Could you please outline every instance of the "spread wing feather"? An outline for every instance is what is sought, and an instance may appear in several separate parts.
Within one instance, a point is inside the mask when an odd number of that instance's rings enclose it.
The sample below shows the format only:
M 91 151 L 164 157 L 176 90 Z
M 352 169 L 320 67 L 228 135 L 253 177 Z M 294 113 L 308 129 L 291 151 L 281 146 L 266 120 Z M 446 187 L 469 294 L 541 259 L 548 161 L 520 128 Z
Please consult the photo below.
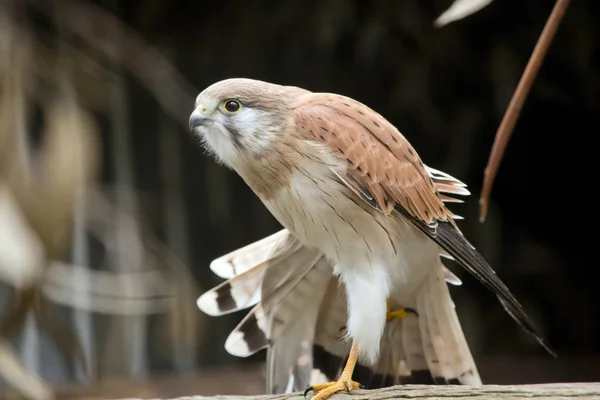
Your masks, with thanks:
M 233 277 L 241 274 L 252 268 L 277 256 L 277 254 L 286 251 L 286 244 L 290 239 L 289 233 L 286 228 L 271 235 L 229 253 L 214 260 L 210 264 L 210 269 L 218 276 L 225 279 L 229 279 Z M 297 246 L 297 241 L 292 244 Z
M 259 241 L 218 258 L 211 263 L 211 268 L 217 275 L 231 278 L 216 287 L 206 292 L 197 300 L 197 304 L 200 309 L 209 315 L 216 316 L 230 313 L 256 305 L 264 295 L 262 288 L 265 272 L 270 269 L 269 279 L 275 287 L 291 272 L 279 265 L 283 262 L 288 263 L 291 255 L 300 250 L 302 246 L 299 241 L 284 229 Z
M 287 389 L 290 377 L 294 377 L 291 391 L 304 390 L 309 384 L 313 368 L 312 349 L 319 309 L 323 304 L 322 300 L 326 292 L 328 280 L 331 276 L 332 270 L 325 258 L 321 256 L 315 264 L 294 288 L 294 295 L 287 296 L 274 307 L 269 337 L 270 345 L 267 349 L 267 388 L 270 393 L 280 393 Z
M 269 269 L 263 278 L 261 293 L 261 301 L 239 324 L 226 340 L 225 348 L 231 354 L 243 357 L 248 356 L 266 347 L 273 340 L 279 337 L 281 328 L 286 326 L 301 314 L 310 314 L 311 305 L 316 305 L 314 313 L 318 312 L 320 301 L 316 284 L 311 286 L 313 282 L 310 273 L 323 255 L 315 249 L 303 248 L 289 255 L 284 262 L 277 264 Z M 295 296 L 289 296 L 290 291 L 294 291 Z

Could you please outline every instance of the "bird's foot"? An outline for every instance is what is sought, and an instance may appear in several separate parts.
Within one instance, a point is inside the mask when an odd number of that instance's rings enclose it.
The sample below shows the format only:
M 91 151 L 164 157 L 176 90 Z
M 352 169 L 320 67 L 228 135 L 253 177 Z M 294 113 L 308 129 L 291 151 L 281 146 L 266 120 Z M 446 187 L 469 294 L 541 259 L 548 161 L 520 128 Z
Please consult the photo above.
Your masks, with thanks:
M 402 308 L 397 310 L 388 312 L 386 315 L 386 319 L 388 322 L 397 319 L 404 318 L 408 315 L 404 308 Z
M 304 393 L 304 398 L 311 391 L 315 393 L 315 396 L 311 400 L 323 400 L 338 392 L 345 391 L 349 393 L 351 390 L 358 389 L 362 387 L 359 383 L 352 380 L 350 376 L 346 376 L 342 375 L 337 381 L 316 384 L 306 389 Z
M 411 311 L 413 310 L 402 308 L 392 311 L 391 308 L 391 304 L 389 299 L 388 298 L 387 303 L 386 321 L 389 322 L 396 319 L 404 318 L 408 315 L 407 311 Z
M 307 393 L 311 391 L 317 394 L 311 400 L 323 400 L 338 392 L 345 391 L 349 393 L 352 390 L 357 389 L 362 387 L 359 383 L 352 380 L 352 376 L 358 357 L 358 349 L 355 343 L 353 343 L 345 366 L 338 380 L 334 382 L 319 383 L 307 388 L 304 393 L 304 397 L 306 397 Z

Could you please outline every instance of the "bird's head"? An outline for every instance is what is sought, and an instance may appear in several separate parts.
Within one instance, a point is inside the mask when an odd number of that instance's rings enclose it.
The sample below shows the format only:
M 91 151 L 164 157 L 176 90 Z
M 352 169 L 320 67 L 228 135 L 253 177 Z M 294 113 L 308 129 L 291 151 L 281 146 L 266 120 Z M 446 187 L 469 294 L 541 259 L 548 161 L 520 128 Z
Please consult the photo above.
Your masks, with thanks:
M 298 88 L 278 85 L 250 79 L 237 78 L 220 81 L 208 87 L 197 96 L 194 110 L 189 119 L 190 130 L 201 139 L 205 148 L 227 166 L 236 169 L 243 163 L 251 159 L 260 158 L 276 145 L 279 137 L 285 133 L 291 122 L 291 108 L 294 100 L 297 96 L 308 92 Z

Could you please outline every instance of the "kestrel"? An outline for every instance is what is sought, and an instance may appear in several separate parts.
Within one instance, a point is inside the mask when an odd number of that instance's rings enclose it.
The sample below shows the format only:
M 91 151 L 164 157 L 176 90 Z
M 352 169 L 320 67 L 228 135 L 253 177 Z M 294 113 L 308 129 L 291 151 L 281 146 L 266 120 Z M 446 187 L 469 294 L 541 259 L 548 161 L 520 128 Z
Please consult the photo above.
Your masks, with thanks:
M 424 283 L 441 276 L 442 266 L 439 259 L 440 251 L 451 257 L 495 293 L 508 313 L 553 355 L 553 350 L 519 303 L 495 272 L 458 229 L 454 216 L 443 203 L 455 200 L 447 194 L 465 194 L 464 185 L 449 175 L 425 166 L 416 152 L 400 132 L 381 115 L 357 101 L 337 94 L 315 93 L 299 88 L 246 79 L 229 79 L 215 83 L 198 95 L 190 120 L 190 128 L 201 140 L 204 146 L 219 161 L 239 174 L 288 232 L 287 239 L 277 246 L 278 259 L 286 264 L 290 275 L 297 275 L 320 263 L 329 265 L 344 287 L 348 313 L 345 325 L 347 336 L 352 342 L 347 362 L 337 381 L 313 385 L 316 400 L 321 400 L 339 391 L 356 389 L 360 385 L 352 377 L 357 361 L 371 366 L 380 359 L 381 342 L 388 319 L 409 323 L 408 313 L 390 309 L 414 310 L 418 323 L 422 319 L 420 305 L 439 294 Z M 426 318 L 436 318 L 443 302 L 451 301 L 449 296 L 433 303 L 433 314 Z M 284 297 L 287 287 L 275 284 L 270 287 Z M 425 286 L 429 288 L 427 295 L 421 296 Z

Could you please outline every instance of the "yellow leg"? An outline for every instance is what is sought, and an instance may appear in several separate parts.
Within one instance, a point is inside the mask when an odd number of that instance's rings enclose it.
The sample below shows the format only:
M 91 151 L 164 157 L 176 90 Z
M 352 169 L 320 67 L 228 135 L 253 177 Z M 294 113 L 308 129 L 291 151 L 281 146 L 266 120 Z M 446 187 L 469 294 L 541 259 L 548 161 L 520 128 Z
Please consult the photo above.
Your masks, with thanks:
M 358 351 L 356 345 L 353 343 L 347 362 L 342 373 L 337 381 L 316 384 L 306 389 L 304 393 L 305 398 L 308 392 L 312 391 L 316 393 L 312 400 L 323 400 L 338 392 L 343 391 L 349 392 L 354 389 L 358 389 L 361 385 L 351 379 L 358 359 Z M 386 318 L 388 322 L 399 318 L 403 318 L 407 316 L 407 311 L 403 308 L 392 311 L 389 298 L 386 303 L 387 307 Z M 414 312 L 414 310 L 408 309 L 410 311 Z
M 358 389 L 361 385 L 351 379 L 358 359 L 358 351 L 355 343 L 353 343 L 347 362 L 338 380 L 334 382 L 329 382 L 316 384 L 306 390 L 304 394 L 305 396 L 311 390 L 316 393 L 312 400 L 323 400 L 338 392 L 343 391 L 349 392 L 354 389 Z
M 393 311 L 391 309 L 391 303 L 389 299 L 388 299 L 386 303 L 387 305 L 387 310 L 386 319 L 388 322 L 393 320 L 406 317 L 408 315 L 405 309 L 403 308 Z

